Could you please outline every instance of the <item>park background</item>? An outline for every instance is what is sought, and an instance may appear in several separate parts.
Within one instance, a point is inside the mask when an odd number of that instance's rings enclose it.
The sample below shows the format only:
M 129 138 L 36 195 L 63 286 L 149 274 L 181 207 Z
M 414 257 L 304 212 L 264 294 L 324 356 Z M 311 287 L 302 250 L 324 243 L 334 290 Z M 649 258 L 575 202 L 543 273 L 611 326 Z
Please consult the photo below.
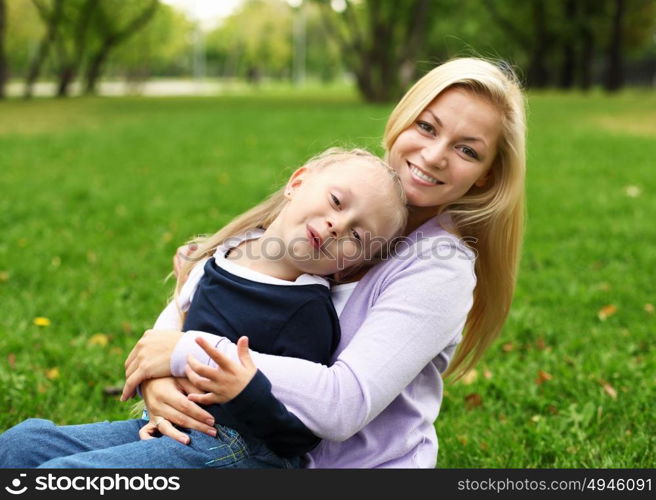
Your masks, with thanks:
M 130 405 L 118 402 L 126 354 L 164 306 L 174 283 L 166 279 L 176 247 L 198 233 L 210 233 L 267 195 L 307 158 L 329 146 L 364 146 L 381 154 L 380 137 L 395 100 L 420 76 L 449 57 L 474 54 L 505 60 L 516 69 L 527 89 L 529 125 L 526 238 L 516 296 L 505 329 L 477 367 L 457 382 L 447 383 L 441 414 L 436 423 L 440 444 L 439 467 L 652 467 L 656 461 L 654 315 L 656 254 L 656 4 L 655 0 L 405 0 L 315 1 L 0 0 L 0 431 L 32 416 L 67 424 L 128 417 Z

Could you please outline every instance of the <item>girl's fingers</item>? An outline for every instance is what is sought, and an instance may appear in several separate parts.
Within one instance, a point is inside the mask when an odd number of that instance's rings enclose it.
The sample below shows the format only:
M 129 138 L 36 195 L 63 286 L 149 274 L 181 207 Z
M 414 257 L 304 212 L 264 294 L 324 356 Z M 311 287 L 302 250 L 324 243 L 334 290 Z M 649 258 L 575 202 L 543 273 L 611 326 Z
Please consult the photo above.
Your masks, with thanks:
M 235 363 L 229 358 L 225 356 L 212 346 L 202 337 L 198 337 L 194 340 L 196 340 L 197 344 L 201 347 L 220 368 L 230 372 Z
M 204 378 L 208 382 L 212 381 L 216 382 L 220 381 L 220 370 L 203 364 L 198 361 L 190 354 L 188 357 L 188 365 L 195 373 Z
M 256 367 L 251 358 L 249 349 L 248 344 L 248 337 L 243 336 L 238 339 L 237 347 L 238 355 L 239 359 L 244 367 L 250 370 L 256 370 Z
M 185 373 L 188 379 L 198 388 L 203 392 L 212 392 L 211 386 L 211 382 L 207 379 L 202 377 L 197 373 L 193 369 L 188 363 L 185 368 Z
M 176 381 L 179 386 L 185 393 L 185 394 L 196 393 L 201 393 L 202 391 L 198 388 L 193 385 L 187 378 L 179 377 L 181 378 L 176 378 Z
M 156 426 L 152 423 L 150 422 L 145 425 L 139 430 L 139 436 L 141 440 L 154 439 L 153 433 L 157 430 Z

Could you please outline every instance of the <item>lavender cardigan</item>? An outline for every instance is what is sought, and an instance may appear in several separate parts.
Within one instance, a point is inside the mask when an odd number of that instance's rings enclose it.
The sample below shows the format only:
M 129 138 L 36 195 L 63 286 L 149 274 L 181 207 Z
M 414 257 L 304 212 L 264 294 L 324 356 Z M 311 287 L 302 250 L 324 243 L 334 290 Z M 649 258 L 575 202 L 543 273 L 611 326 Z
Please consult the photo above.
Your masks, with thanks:
M 272 383 L 274 395 L 311 430 L 323 440 L 307 457 L 307 467 L 326 468 L 433 468 L 436 464 L 438 445 L 434 424 L 439 412 L 443 389 L 441 374 L 447 367 L 461 336 L 467 315 L 472 305 L 475 284 L 474 253 L 458 238 L 444 229 L 436 219 L 431 219 L 409 235 L 396 257 L 378 265 L 368 272 L 353 291 L 340 317 L 342 337 L 330 367 L 303 360 L 252 353 L 255 363 Z M 176 346 L 171 361 L 172 375 L 183 377 L 187 356 L 193 353 L 199 360 L 207 360 L 207 356 L 193 340 L 201 334 L 225 354 L 237 359 L 235 346 L 225 338 L 194 331 L 197 335 L 184 335 Z

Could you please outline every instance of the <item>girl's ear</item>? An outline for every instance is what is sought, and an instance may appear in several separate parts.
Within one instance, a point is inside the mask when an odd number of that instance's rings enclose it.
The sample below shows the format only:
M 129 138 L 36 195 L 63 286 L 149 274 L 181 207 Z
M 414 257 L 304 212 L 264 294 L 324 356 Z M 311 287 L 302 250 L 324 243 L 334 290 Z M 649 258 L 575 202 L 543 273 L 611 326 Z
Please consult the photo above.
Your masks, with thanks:
M 474 185 L 480 188 L 484 187 L 487 183 L 489 178 L 489 171 L 487 171 L 487 172 L 480 176 L 474 183 Z
M 291 176 L 285 188 L 285 198 L 290 199 L 298 187 L 300 187 L 308 175 L 308 171 L 307 167 L 299 167 Z

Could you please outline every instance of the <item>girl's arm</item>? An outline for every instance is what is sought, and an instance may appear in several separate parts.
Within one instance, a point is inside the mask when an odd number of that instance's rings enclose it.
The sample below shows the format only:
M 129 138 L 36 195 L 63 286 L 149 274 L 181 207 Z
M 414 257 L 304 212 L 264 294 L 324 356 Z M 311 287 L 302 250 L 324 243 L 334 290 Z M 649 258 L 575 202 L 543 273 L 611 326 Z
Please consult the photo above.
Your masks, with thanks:
M 255 364 L 271 382 L 274 395 L 314 433 L 321 438 L 340 441 L 347 439 L 357 432 L 386 408 L 421 371 L 434 358 L 461 334 L 472 302 L 475 283 L 472 257 L 463 250 L 446 243 L 449 252 L 438 252 L 434 246 L 418 256 L 406 267 L 380 282 L 380 292 L 356 334 L 330 367 L 298 359 L 252 353 Z M 194 331 L 197 335 L 185 335 L 178 341 L 171 360 L 171 369 L 174 375 L 184 375 L 187 356 L 192 353 L 200 360 L 213 364 L 193 340 L 200 334 L 225 355 L 237 360 L 235 345 L 224 338 Z

